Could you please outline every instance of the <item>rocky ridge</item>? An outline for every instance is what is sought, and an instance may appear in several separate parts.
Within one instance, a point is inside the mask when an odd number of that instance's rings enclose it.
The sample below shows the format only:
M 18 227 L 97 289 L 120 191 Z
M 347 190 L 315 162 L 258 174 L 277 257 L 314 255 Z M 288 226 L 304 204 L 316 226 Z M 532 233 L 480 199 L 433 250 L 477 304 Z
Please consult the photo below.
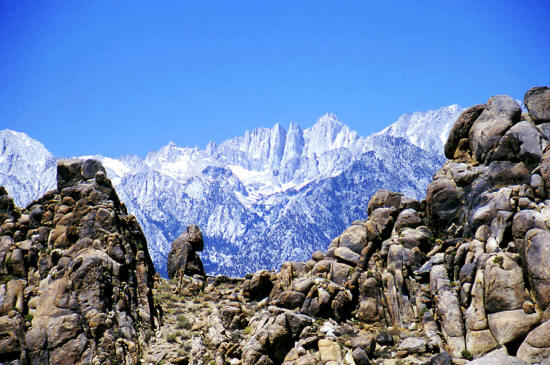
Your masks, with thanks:
M 524 98 L 529 113 L 523 113 L 515 100 L 503 95 L 494 96 L 486 103 L 464 111 L 453 127 L 445 147 L 448 160 L 428 186 L 426 200 L 418 201 L 387 190 L 378 191 L 367 204 L 368 220 L 355 222 L 334 239 L 326 252 L 317 251 L 307 262 L 285 262 L 278 272 L 262 270 L 237 281 L 222 277 L 182 277 L 183 285 L 175 280 L 158 287 L 160 297 L 164 297 L 164 306 L 199 300 L 209 311 L 193 324 L 194 331 L 172 338 L 175 348 L 190 349 L 177 359 L 167 354 L 166 361 L 187 361 L 192 364 L 445 364 L 496 364 L 550 364 L 550 275 L 547 268 L 550 258 L 550 156 L 549 121 L 543 117 L 548 109 L 548 87 L 536 92 L 531 89 Z
M 159 317 L 153 299 L 153 277 L 155 272 L 148 252 L 145 238 L 135 217 L 127 214 L 101 164 L 93 160 L 60 160 L 57 165 L 57 189 L 49 192 L 23 209 L 17 208 L 4 189 L 0 186 L 0 364 L 138 364 L 148 333 L 159 325 Z

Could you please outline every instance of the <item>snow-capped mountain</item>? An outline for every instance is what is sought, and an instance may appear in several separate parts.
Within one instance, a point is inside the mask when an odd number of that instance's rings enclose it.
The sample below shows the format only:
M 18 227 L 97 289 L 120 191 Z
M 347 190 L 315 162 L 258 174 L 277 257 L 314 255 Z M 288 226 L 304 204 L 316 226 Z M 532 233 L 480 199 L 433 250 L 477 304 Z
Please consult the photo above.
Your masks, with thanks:
M 102 161 L 121 198 L 140 223 L 148 240 L 150 253 L 158 270 L 163 274 L 171 242 L 190 224 L 198 224 L 204 232 L 206 247 L 202 257 L 207 272 L 238 276 L 262 268 L 274 269 L 287 260 L 305 260 L 314 250 L 326 248 L 330 240 L 354 220 L 365 218 L 367 201 L 374 192 L 384 186 L 420 199 L 433 174 L 443 163 L 442 146 L 449 130 L 462 110 L 455 105 L 434 111 L 404 115 L 398 121 L 382 131 L 369 137 L 360 137 L 332 114 L 323 115 L 312 127 L 302 130 L 296 123 L 290 123 L 288 130 L 277 124 L 271 128 L 259 128 L 219 144 L 209 143 L 205 149 L 181 147 L 171 143 L 143 159 L 133 156 L 116 159 L 100 156 L 90 156 Z M 0 140 L 4 147 L 0 156 L 0 185 L 4 185 L 19 205 L 26 204 L 55 185 L 55 158 L 39 143 L 21 133 L 3 131 Z M 40 182 L 29 176 L 41 176 Z M 8 168 L 3 161 L 12 161 Z
M 25 134 L 9 130 L 0 130 L 0 185 L 5 186 L 17 205 L 22 206 L 41 196 L 48 190 L 55 186 L 56 178 L 56 170 L 55 172 L 56 161 L 53 155 L 39 142 L 31 138 Z
M 439 153 L 442 151 L 448 135 L 453 124 L 449 124 L 449 120 L 456 120 L 463 110 L 455 104 L 450 106 L 425 112 L 417 112 L 402 115 L 397 121 L 378 133 L 373 135 L 373 137 L 382 134 L 389 135 L 395 137 L 403 137 L 413 144 L 425 150 Z M 426 128 L 427 124 L 431 127 Z

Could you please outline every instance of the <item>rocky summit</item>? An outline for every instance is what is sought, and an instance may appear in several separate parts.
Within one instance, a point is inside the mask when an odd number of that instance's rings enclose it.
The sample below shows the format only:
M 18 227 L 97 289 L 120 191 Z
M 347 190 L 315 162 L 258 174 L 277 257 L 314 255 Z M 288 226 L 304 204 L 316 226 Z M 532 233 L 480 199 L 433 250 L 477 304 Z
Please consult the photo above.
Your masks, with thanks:
M 384 189 L 375 193 L 366 207 L 368 219 L 354 221 L 322 251 L 315 251 L 306 262 L 285 262 L 278 271 L 260 270 L 241 279 L 204 275 L 198 251 L 209 249 L 198 226 L 191 226 L 173 243 L 167 269 L 171 279 L 154 278 L 145 240 L 134 218 L 126 214 L 100 164 L 93 161 L 62 161 L 58 166 L 58 188 L 20 212 L 2 189 L 0 197 L 2 283 L 0 287 L 0 363 L 93 363 L 297 365 L 316 364 L 550 364 L 550 119 L 550 88 L 537 86 L 525 94 L 526 113 L 511 97 L 499 95 L 463 111 L 451 130 L 445 146 L 446 163 L 434 176 L 422 201 Z

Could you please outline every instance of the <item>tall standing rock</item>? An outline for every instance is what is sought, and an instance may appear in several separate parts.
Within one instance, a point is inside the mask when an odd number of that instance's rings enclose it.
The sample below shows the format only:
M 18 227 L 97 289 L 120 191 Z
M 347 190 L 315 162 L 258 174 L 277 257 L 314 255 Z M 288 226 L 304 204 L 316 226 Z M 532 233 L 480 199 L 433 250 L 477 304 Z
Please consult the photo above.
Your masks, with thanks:
M 524 103 L 528 110 L 530 115 L 534 122 L 538 124 L 550 122 L 550 87 L 533 87 L 527 91 L 524 97 Z
M 204 243 L 202 233 L 197 225 L 192 225 L 187 227 L 187 230 L 174 241 L 168 257 L 167 268 L 169 278 L 175 278 L 178 274 L 180 272 L 186 275 L 205 275 L 205 273 L 202 262 L 196 251 L 202 251 L 204 247 Z
M 449 159 L 454 159 L 458 148 L 462 144 L 466 144 L 463 141 L 467 142 L 470 129 L 473 124 L 485 109 L 487 105 L 481 104 L 470 107 L 463 111 L 453 126 L 450 132 L 446 143 L 444 147 L 445 156 Z

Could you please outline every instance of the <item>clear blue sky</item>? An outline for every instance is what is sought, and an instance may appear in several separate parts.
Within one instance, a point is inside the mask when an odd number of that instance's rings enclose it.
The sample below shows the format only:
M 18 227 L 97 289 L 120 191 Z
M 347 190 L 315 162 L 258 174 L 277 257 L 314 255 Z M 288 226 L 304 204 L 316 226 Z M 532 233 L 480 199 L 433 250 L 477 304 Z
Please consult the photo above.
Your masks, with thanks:
M 173 140 L 177 144 L 204 147 L 209 140 L 218 142 L 259 126 L 271 126 L 277 121 L 286 127 L 291 119 L 307 128 L 323 113 L 332 112 L 361 135 L 367 135 L 384 127 L 405 112 L 430 109 L 455 103 L 465 106 L 486 101 L 492 94 L 505 93 L 521 100 L 528 87 L 550 83 L 550 1 L 544 1 L 304 1 L 91 1 L 40 1 L 0 0 L 0 129 L 9 128 L 24 132 L 41 141 L 56 155 L 66 156 L 98 153 L 114 157 L 126 154 L 143 155 Z

